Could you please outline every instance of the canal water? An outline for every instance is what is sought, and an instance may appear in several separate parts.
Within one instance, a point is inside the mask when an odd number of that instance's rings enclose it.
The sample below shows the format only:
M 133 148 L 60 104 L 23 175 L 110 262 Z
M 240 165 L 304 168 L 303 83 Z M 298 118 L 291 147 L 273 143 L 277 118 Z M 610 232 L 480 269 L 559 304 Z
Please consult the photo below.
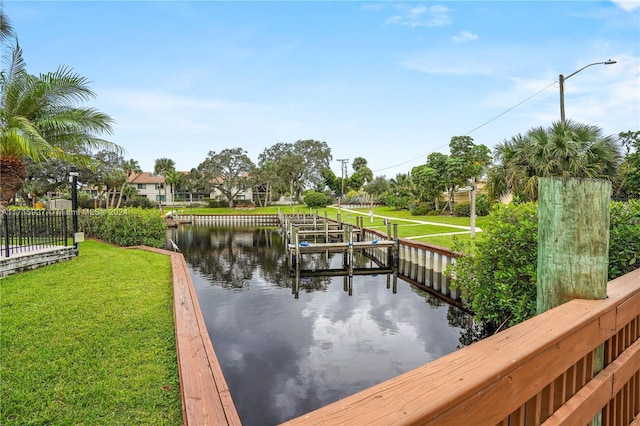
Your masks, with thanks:
M 389 273 L 375 273 L 352 276 L 296 276 L 289 271 L 285 243 L 278 230 L 273 228 L 225 228 L 187 225 L 169 231 L 169 237 L 179 246 L 187 261 L 208 330 L 243 426 L 265 426 L 276 425 L 381 382 L 452 352 L 460 347 L 471 321 L 467 313 Z M 342 254 L 319 254 L 303 261 L 307 275 L 318 275 L 323 271 L 341 269 Z M 357 267 L 377 267 L 365 257 L 357 257 Z

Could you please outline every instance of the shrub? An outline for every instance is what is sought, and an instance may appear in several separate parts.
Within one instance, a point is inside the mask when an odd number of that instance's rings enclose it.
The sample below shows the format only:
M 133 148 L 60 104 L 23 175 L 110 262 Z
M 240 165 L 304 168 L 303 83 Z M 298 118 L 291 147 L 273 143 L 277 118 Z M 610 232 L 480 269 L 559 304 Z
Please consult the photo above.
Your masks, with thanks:
M 640 200 L 635 200 L 631 199 L 626 202 L 611 202 L 609 261 L 609 280 L 625 274 L 640 267 L 640 236 Z
M 310 208 L 323 208 L 327 206 L 328 202 L 328 198 L 324 193 L 312 191 L 309 191 L 304 197 L 304 203 Z
M 362 202 L 361 195 L 358 191 L 352 190 L 350 190 L 345 194 L 344 199 L 344 203 L 347 204 L 358 204 Z
M 491 203 L 488 196 L 484 194 L 480 195 L 478 195 L 476 199 L 476 215 L 479 216 L 486 216 L 490 213 L 491 207 Z
M 425 202 L 420 202 L 422 203 L 413 204 L 409 207 L 411 215 L 416 216 L 422 216 L 426 215 L 434 210 L 434 204 L 432 201 L 431 203 Z
M 490 330 L 496 330 L 506 325 L 514 325 L 534 315 L 536 311 L 536 292 L 537 242 L 538 230 L 537 203 L 527 203 L 518 205 L 496 205 L 489 216 L 488 222 L 483 228 L 483 237 L 472 246 L 468 243 L 464 244 L 458 242 L 454 244 L 454 251 L 464 251 L 448 271 L 453 275 L 455 285 L 460 289 L 468 307 L 474 312 L 476 320 Z
M 390 194 L 386 194 L 380 197 L 380 201 L 385 205 L 394 209 L 399 210 L 408 209 L 410 205 L 412 200 L 410 196 L 398 196 Z
M 156 204 L 144 196 L 136 196 L 127 199 L 126 201 L 123 201 L 122 206 L 125 207 L 137 207 L 149 209 L 153 208 L 157 208 Z
M 167 225 L 164 219 L 159 215 L 158 211 L 138 208 L 130 208 L 126 209 L 98 209 L 85 212 L 79 215 L 79 227 L 87 237 L 97 238 L 107 242 L 121 246 L 145 245 L 153 247 L 162 247 L 165 241 Z
M 470 213 L 471 207 L 470 202 L 466 201 L 467 202 L 459 202 L 455 204 L 453 210 L 453 214 L 454 216 L 463 217 L 470 217 Z
M 489 199 L 487 195 L 481 194 L 476 199 L 476 216 L 488 216 L 490 209 L 490 203 Z M 459 216 L 470 217 L 471 206 L 470 202 L 462 202 L 454 204 L 454 216 Z
M 454 279 L 454 285 L 460 289 L 466 304 L 475 314 L 475 319 L 491 332 L 507 325 L 514 325 L 531 317 L 536 314 L 536 284 L 538 243 L 538 224 L 537 203 L 508 204 L 508 207 L 498 203 L 492 210 L 487 223 L 483 228 L 483 237 L 474 244 L 456 242 L 453 250 L 462 254 L 447 271 Z M 631 200 L 625 203 L 619 202 L 611 202 L 609 254 L 609 280 L 639 268 L 638 256 L 640 252 L 640 200 Z
M 250 205 L 255 205 L 253 201 L 248 199 L 234 199 L 234 206 L 245 207 L 252 206 Z

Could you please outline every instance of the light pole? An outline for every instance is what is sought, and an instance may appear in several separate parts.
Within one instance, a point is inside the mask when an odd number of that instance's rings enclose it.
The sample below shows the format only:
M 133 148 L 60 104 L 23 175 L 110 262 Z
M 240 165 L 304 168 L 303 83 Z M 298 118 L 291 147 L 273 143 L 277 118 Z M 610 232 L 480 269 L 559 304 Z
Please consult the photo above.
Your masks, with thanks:
M 560 105 L 561 123 L 564 124 L 565 122 L 564 96 L 564 82 L 571 77 L 583 70 L 591 66 L 596 65 L 610 65 L 618 62 L 614 60 L 608 60 L 608 61 L 592 63 L 585 66 L 572 73 L 565 77 L 562 73 L 559 76 L 560 100 Z
M 69 181 L 71 184 L 72 208 L 72 223 L 74 246 L 77 251 L 78 248 L 78 243 L 76 237 L 78 230 L 78 213 L 77 190 L 77 181 L 79 174 L 73 166 L 72 169 L 69 173 Z

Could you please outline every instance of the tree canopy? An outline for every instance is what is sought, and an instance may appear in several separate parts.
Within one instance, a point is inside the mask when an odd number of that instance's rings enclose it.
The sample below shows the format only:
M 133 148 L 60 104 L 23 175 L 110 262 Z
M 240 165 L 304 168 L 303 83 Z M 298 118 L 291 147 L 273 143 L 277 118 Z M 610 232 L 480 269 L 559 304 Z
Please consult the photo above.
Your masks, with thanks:
M 27 175 L 24 160 L 28 159 L 36 163 L 57 158 L 72 158 L 75 163 L 87 160 L 86 153 L 94 149 L 107 148 L 122 153 L 121 147 L 100 137 L 100 135 L 112 133 L 113 118 L 95 109 L 76 105 L 92 99 L 97 95 L 88 88 L 89 81 L 69 68 L 61 65 L 56 71 L 35 76 L 28 73 L 17 41 L 15 47 L 8 49 L 5 61 L 9 65 L 0 72 L 0 173 L 3 177 L 3 183 L 0 187 L 0 211 L 4 210 L 10 201 L 24 184 Z
M 214 151 L 210 151 L 207 158 L 198 166 L 198 170 L 202 173 L 202 177 L 207 184 L 221 192 L 227 199 L 229 207 L 233 207 L 233 201 L 236 196 L 251 186 L 250 177 L 255 167 L 251 160 L 244 149 L 239 148 L 225 149 L 217 153 Z
M 497 145 L 494 151 L 494 165 L 490 170 L 488 176 L 488 189 L 491 196 L 497 198 L 509 193 L 530 201 L 537 200 L 537 177 L 573 177 L 607 179 L 612 180 L 617 173 L 621 159 L 620 146 L 616 138 L 611 136 L 603 136 L 601 129 L 596 126 L 578 123 L 568 120 L 564 123 L 555 121 L 549 128 L 538 127 L 532 128 L 524 135 L 519 134 Z

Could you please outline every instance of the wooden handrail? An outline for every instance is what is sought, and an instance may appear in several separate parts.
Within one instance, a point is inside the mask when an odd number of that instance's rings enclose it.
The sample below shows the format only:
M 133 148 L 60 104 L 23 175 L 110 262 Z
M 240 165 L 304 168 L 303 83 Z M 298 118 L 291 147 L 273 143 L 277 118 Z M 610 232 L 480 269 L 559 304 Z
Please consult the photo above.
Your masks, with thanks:
M 640 343 L 640 269 L 608 283 L 608 298 L 604 300 L 573 300 L 495 335 L 358 393 L 289 421 L 284 425 L 417 425 L 516 424 L 520 425 L 541 424 L 546 420 L 550 424 L 578 424 L 610 406 L 626 407 L 627 414 L 603 415 L 603 424 L 610 424 L 607 419 L 615 417 L 615 424 L 630 424 L 640 411 Z M 616 339 L 619 353 L 594 379 L 592 372 L 593 350 L 603 343 L 610 346 L 619 333 L 626 339 Z M 611 403 L 621 397 L 622 402 Z

